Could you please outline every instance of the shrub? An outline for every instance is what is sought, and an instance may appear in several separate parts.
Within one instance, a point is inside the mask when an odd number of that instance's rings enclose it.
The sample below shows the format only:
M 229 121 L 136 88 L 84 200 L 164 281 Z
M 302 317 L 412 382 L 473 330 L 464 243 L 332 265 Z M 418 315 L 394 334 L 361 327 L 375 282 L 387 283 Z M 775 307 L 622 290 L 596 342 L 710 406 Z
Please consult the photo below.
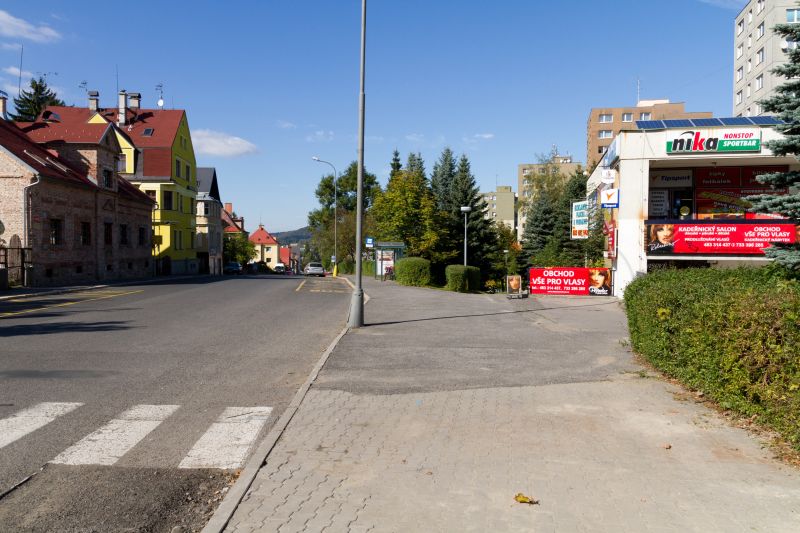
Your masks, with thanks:
M 445 268 L 446 284 L 447 290 L 459 292 L 467 292 L 468 289 L 466 269 L 463 265 L 449 265 Z
M 408 257 L 397 260 L 394 269 L 395 279 L 400 285 L 419 286 L 424 286 L 429 284 L 431 279 L 430 261 L 419 257 Z
M 746 415 L 758 415 L 765 422 L 784 434 L 795 447 L 800 449 L 800 285 L 775 268 L 742 268 L 729 270 L 707 269 L 666 270 L 651 273 L 629 284 L 624 295 L 632 344 L 635 350 L 664 372 L 679 379 L 692 388 L 701 390 L 724 408 Z
M 344 274 L 354 274 L 355 270 L 355 262 L 349 259 L 345 259 L 338 263 L 338 272 Z
M 446 280 L 446 289 L 453 291 L 460 292 L 479 291 L 481 287 L 480 271 L 479 267 L 458 265 L 448 265 L 445 270 Z

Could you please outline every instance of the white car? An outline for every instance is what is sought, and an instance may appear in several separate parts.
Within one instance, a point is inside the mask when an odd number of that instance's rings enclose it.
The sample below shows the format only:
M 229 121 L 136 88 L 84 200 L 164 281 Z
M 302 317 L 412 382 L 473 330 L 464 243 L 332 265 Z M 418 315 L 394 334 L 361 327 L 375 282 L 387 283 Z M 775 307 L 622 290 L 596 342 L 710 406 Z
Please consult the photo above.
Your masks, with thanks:
M 325 277 L 325 271 L 321 263 L 317 262 L 311 262 L 305 267 L 303 272 L 305 276 L 316 276 Z

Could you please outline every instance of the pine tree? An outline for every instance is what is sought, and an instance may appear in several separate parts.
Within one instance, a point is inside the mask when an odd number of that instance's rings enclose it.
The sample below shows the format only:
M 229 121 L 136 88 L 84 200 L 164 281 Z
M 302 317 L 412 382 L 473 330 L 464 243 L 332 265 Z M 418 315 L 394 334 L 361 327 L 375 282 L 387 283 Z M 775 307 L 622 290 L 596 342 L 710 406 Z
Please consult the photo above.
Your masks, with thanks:
M 520 255 L 520 267 L 525 268 L 532 265 L 535 261 L 536 255 L 542 252 L 553 234 L 554 228 L 554 215 L 553 202 L 549 191 L 543 190 L 538 195 L 535 201 L 528 209 L 527 217 L 522 238 L 522 249 Z
M 423 177 L 427 182 L 426 172 L 424 162 L 420 152 L 417 153 L 409 153 L 407 160 L 406 166 L 406 170 L 411 173 L 417 173 Z
M 764 144 L 777 156 L 793 155 L 800 158 L 800 115 L 796 112 L 800 106 L 800 47 L 794 47 L 788 51 L 788 62 L 773 69 L 773 73 L 787 78 L 786 82 L 775 89 L 777 94 L 760 102 L 765 111 L 775 113 L 784 123 L 774 127 L 785 136 L 781 140 L 770 141 Z M 789 193 L 784 195 L 766 194 L 747 198 L 753 203 L 751 211 L 761 213 L 776 213 L 794 220 L 800 219 L 800 172 L 795 171 L 760 176 L 759 181 L 774 188 L 789 188 Z M 800 270 L 800 243 L 788 244 L 775 243 L 765 251 L 766 255 L 785 267 L 794 270 Z M 772 30 L 786 41 L 795 43 L 800 42 L 800 24 L 778 24 Z
M 48 106 L 52 105 L 57 106 L 61 106 L 65 105 L 47 85 L 43 76 L 37 79 L 31 79 L 30 84 L 30 90 L 23 90 L 19 98 L 14 98 L 14 102 L 16 113 L 11 115 L 12 120 L 19 122 L 27 122 L 34 121 L 39 114 Z
M 449 197 L 452 182 L 455 176 L 456 166 L 454 155 L 450 148 L 446 147 L 441 154 L 439 159 L 434 165 L 431 177 L 431 187 L 436 203 L 437 208 L 444 211 L 449 211 L 452 206 Z
M 467 157 L 463 154 L 459 159 L 456 171 L 451 182 L 449 195 L 450 211 L 453 227 L 460 229 L 460 256 L 463 263 L 463 242 L 464 216 L 461 210 L 461 206 L 468 206 L 472 209 L 467 214 L 467 240 L 468 250 L 467 264 L 479 267 L 484 277 L 488 277 L 491 269 L 491 257 L 497 250 L 497 236 L 490 221 L 485 217 L 488 206 L 479 191 Z
M 402 163 L 401 163 L 399 151 L 396 148 L 393 153 L 392 160 L 390 164 L 391 171 L 390 172 L 390 181 L 402 168 Z
M 569 179 L 560 194 L 557 202 L 554 217 L 553 234 L 551 238 L 555 248 L 559 251 L 559 263 L 565 266 L 580 266 L 584 264 L 584 241 L 571 239 L 572 209 L 572 202 L 586 199 L 586 177 L 583 173 L 582 169 L 578 169 Z

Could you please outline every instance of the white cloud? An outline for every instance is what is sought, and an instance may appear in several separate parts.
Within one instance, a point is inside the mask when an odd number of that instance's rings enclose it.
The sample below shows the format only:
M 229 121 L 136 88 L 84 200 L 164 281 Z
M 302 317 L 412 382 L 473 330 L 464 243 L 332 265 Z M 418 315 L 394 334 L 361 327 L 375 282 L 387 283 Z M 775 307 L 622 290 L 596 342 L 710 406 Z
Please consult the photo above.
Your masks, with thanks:
M 10 66 L 2 69 L 2 71 L 14 77 L 20 77 L 20 69 L 15 66 Z M 23 70 L 21 73 L 23 78 L 27 78 L 29 79 L 33 77 L 33 72 Z
M 279 128 L 284 129 L 296 129 L 297 125 L 291 122 L 284 120 L 277 120 L 275 125 Z
M 242 138 L 224 133 L 208 129 L 199 129 L 192 132 L 192 139 L 194 147 L 198 154 L 224 157 L 236 157 L 258 153 L 258 149 L 256 145 Z
M 8 94 L 8 95 L 13 97 L 18 94 L 19 86 L 15 83 L 3 82 L 0 88 Z
M 334 138 L 334 131 L 317 130 L 311 134 L 306 136 L 306 142 L 331 142 Z
M 738 11 L 742 9 L 746 5 L 748 0 L 699 0 L 700 2 L 726 9 L 734 10 Z
M 405 139 L 411 142 L 419 143 L 424 142 L 425 138 L 424 134 L 416 133 L 412 133 L 405 136 Z
M 475 134 L 471 136 L 466 136 L 462 137 L 462 142 L 468 145 L 473 146 L 477 145 L 480 141 L 493 139 L 495 135 L 492 133 L 478 133 L 480 134 Z
M 0 9 L 0 35 L 7 37 L 17 37 L 27 39 L 39 43 L 47 43 L 57 41 L 61 39 L 61 34 L 47 25 L 43 24 L 36 26 L 22 19 L 17 18 L 13 16 L 6 11 Z
M 492 133 L 483 133 L 479 134 L 475 134 L 473 137 L 476 139 L 490 139 L 494 138 L 495 135 Z
M 22 45 L 18 43 L 2 43 L 0 46 L 3 50 L 6 50 L 17 51 L 21 49 Z

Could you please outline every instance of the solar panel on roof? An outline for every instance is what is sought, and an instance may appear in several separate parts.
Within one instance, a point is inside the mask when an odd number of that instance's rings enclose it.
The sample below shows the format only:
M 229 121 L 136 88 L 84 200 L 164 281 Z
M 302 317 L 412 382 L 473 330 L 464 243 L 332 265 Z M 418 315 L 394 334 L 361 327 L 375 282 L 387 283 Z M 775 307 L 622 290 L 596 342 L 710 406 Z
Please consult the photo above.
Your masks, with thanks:
M 730 117 L 724 118 L 719 119 L 723 125 L 732 126 L 752 125 L 750 118 L 746 117 Z
M 703 118 L 699 119 L 690 119 L 694 126 L 699 127 L 706 127 L 723 126 L 722 122 L 716 118 Z
M 784 122 L 776 117 L 770 116 L 760 116 L 756 117 L 750 117 L 750 119 L 754 124 L 759 125 L 772 125 L 781 124 Z
M 668 120 L 663 120 L 665 127 L 670 128 L 674 127 L 679 128 L 688 127 L 692 127 L 693 125 L 691 121 L 687 119 L 670 119 Z
M 657 120 L 652 121 L 636 121 L 637 128 L 642 129 L 662 129 L 665 127 L 663 121 Z

